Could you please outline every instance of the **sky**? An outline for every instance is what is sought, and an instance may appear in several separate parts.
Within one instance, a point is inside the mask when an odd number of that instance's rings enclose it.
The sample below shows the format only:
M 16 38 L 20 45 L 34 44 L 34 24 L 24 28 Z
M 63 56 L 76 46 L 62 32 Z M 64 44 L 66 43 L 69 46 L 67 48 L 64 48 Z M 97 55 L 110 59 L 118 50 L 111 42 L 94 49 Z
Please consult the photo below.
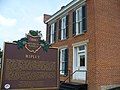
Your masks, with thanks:
M 29 31 L 30 30 L 36 30 L 41 31 L 43 36 L 42 38 L 45 39 L 46 35 L 46 26 L 43 21 L 43 15 L 46 14 L 52 15 L 59 10 L 60 10 L 61 7 L 68 4 L 68 3 L 72 1 L 73 0 L 0 0 L 0 47 L 2 50 L 4 46 L 4 42 L 10 42 L 21 39 L 21 38 L 25 37 L 25 33 L 26 35 Z

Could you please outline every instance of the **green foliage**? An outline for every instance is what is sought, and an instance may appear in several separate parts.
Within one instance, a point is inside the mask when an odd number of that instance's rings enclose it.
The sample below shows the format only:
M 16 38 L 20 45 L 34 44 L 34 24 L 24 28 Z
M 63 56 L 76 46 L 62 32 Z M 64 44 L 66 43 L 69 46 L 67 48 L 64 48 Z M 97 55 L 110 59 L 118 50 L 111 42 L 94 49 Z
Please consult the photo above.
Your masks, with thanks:
M 25 45 L 28 41 L 29 40 L 25 37 L 23 38 L 21 38 L 21 39 L 17 41 L 12 41 L 16 43 L 17 43 L 19 49 L 24 47 Z
M 47 50 L 48 50 L 50 46 L 46 41 L 42 40 L 40 40 L 39 43 L 43 49 L 47 52 Z
M 38 36 L 40 33 L 42 36 L 41 32 L 41 31 L 36 30 L 38 31 L 30 30 L 29 33 L 33 36 Z

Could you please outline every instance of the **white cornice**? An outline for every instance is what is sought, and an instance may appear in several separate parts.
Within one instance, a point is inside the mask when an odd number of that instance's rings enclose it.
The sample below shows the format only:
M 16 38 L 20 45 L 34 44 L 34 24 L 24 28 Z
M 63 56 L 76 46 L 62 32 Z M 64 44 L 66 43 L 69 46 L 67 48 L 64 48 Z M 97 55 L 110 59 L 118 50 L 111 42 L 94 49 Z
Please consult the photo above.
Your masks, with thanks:
M 80 3 L 80 4 L 85 2 L 87 0 L 73 0 L 73 1 L 66 5 L 65 7 L 54 14 L 53 14 L 51 18 L 44 22 L 46 23 L 50 22 L 52 20 L 63 13 L 67 10 L 73 6 L 78 3 Z

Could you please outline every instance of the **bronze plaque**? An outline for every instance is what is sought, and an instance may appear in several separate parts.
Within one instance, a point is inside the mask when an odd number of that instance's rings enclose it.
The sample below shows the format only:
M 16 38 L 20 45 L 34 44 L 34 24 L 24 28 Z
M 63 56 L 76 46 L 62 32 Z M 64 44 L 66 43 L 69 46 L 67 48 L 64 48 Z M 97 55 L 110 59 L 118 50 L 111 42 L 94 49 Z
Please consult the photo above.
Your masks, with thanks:
M 28 51 L 24 46 L 23 49 L 18 49 L 17 45 L 12 43 L 5 43 L 4 56 L 4 58 L 2 70 L 2 80 L 1 89 L 3 89 L 3 90 L 8 88 L 9 89 L 29 89 L 27 90 L 33 89 L 31 90 L 38 89 L 53 89 L 57 89 L 59 85 L 59 73 L 58 56 L 58 49 L 54 48 L 49 48 L 47 52 L 46 52 L 41 48 L 35 53 Z

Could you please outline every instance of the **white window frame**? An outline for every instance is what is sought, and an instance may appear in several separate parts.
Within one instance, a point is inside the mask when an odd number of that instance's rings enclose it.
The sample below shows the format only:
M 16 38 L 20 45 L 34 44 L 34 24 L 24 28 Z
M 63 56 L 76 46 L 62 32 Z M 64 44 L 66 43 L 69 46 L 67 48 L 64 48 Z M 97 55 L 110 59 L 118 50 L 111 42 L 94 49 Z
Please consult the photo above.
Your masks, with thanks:
M 77 52 L 78 64 L 79 69 L 80 69 L 83 70 L 81 69 L 86 70 L 86 66 L 88 66 L 86 64 L 87 60 L 86 47 L 86 45 L 82 44 L 84 45 L 77 46 L 79 47 L 75 47 L 77 48 Z M 85 66 L 80 66 L 80 56 L 84 56 L 83 55 L 85 56 Z M 84 50 L 79 50 L 79 48 L 80 46 L 84 46 Z
M 87 70 L 87 44 L 79 44 L 81 45 L 74 46 L 73 49 L 73 58 L 74 62 L 73 60 L 74 64 L 73 62 L 73 67 L 77 67 L 79 69 L 83 70 Z M 78 59 L 80 55 L 85 55 L 85 66 L 80 66 L 80 63 L 77 62 L 80 62 Z M 83 50 L 79 51 L 79 47 L 81 46 L 84 45 L 85 46 L 85 50 Z
M 89 42 L 89 39 L 87 39 L 87 40 L 79 42 L 72 44 L 73 48 L 73 71 L 77 69 L 74 68 L 78 65 L 76 64 L 77 62 L 76 61 L 77 57 L 76 59 L 77 55 L 77 50 L 76 52 L 77 49 L 76 48 L 80 46 L 85 45 L 85 51 L 86 63 L 86 71 L 87 69 L 87 46 Z
M 76 10 L 76 35 L 82 34 L 83 33 L 82 30 L 82 6 Z
M 50 44 L 54 43 L 55 39 L 54 41 L 54 35 L 55 29 L 54 31 L 55 27 L 55 23 L 53 23 L 52 25 L 51 23 L 51 27 L 50 31 L 51 29 L 50 34 Z
M 63 48 L 61 49 L 60 50 L 60 74 L 63 75 L 65 74 L 63 70 L 62 72 L 63 68 L 63 64 L 65 69 L 65 50 L 68 48 Z M 64 52 L 64 53 L 63 54 L 63 52 Z M 64 59 L 64 60 L 63 61 L 63 59 Z
M 66 38 L 66 32 L 67 34 L 66 29 L 66 16 L 64 16 L 61 20 L 61 40 L 67 39 Z

